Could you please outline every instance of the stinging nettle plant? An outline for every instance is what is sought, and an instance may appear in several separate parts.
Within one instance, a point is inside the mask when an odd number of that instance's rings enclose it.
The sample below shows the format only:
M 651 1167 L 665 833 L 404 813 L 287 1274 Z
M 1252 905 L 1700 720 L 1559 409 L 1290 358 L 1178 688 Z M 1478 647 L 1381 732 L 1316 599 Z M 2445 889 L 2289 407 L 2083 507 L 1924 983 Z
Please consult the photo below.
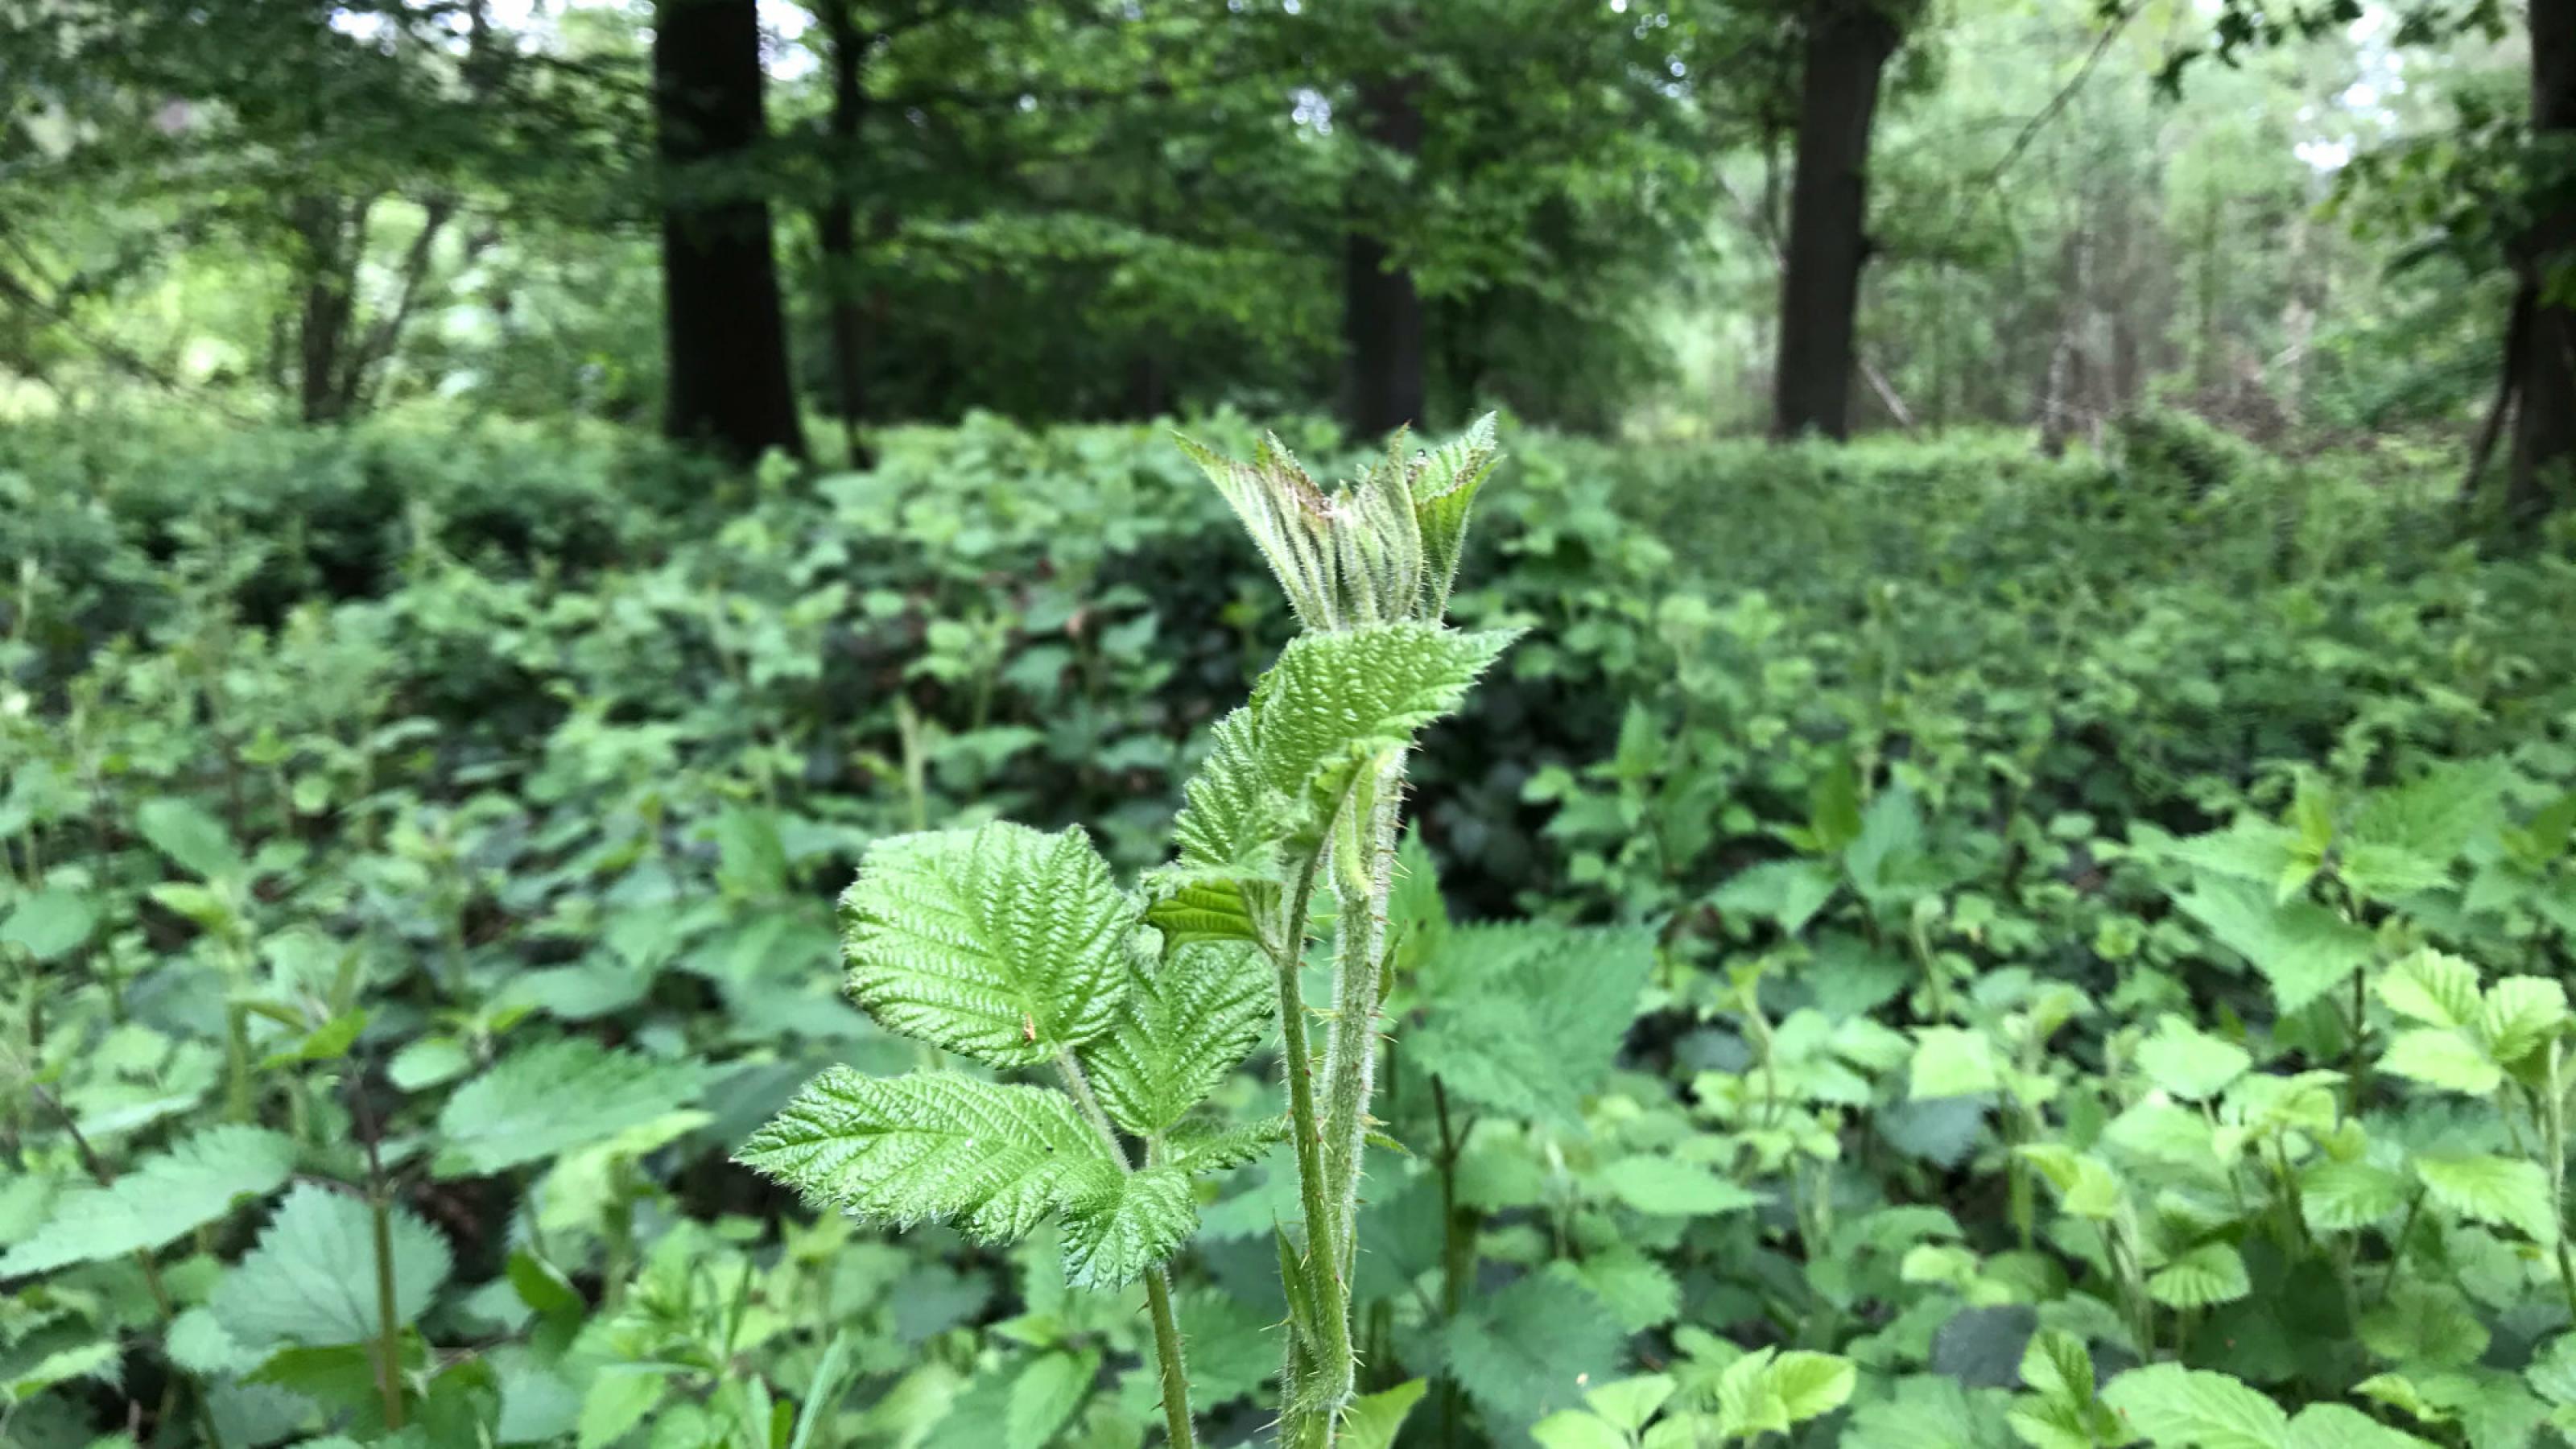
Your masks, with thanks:
M 1497 458 L 1490 417 L 1448 446 L 1404 456 L 1400 442 L 1356 483 L 1327 493 L 1272 438 L 1245 464 L 1181 441 L 1234 509 L 1280 581 L 1302 627 L 1242 707 L 1223 719 L 1173 829 L 1174 860 L 1125 890 L 1079 828 L 1052 835 L 1006 822 L 880 840 L 841 903 L 850 992 L 884 1026 L 1004 1073 L 1036 1073 L 1050 1086 L 937 1070 L 884 1078 L 832 1068 L 743 1146 L 738 1158 L 820 1202 L 892 1226 L 944 1219 L 981 1238 L 1007 1242 L 1059 1217 L 1068 1277 L 1086 1287 L 1145 1282 L 1170 1443 L 1192 1444 L 1186 1365 L 1163 1264 L 1196 1228 L 1196 1177 L 1242 1165 L 1285 1136 L 1293 1145 L 1303 1222 L 1276 1235 L 1288 1318 L 1279 1442 L 1299 1449 L 1332 1444 L 1356 1381 L 1348 1282 L 1388 957 L 1387 913 L 1408 750 L 1421 729 L 1452 711 L 1513 638 L 1511 631 L 1459 632 L 1442 623 L 1475 495 Z M 1282 1121 L 1212 1122 L 1206 1098 L 1276 1029 L 1290 1108 Z M 1330 898 L 1331 1003 L 1310 1008 L 1300 978 L 1323 905 Z

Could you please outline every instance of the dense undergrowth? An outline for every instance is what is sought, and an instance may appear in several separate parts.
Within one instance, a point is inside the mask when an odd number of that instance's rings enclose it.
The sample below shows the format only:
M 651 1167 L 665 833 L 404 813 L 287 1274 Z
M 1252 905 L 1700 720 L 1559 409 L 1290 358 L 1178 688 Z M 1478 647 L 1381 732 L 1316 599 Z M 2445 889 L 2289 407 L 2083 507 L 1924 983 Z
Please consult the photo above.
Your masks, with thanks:
M 2284 464 L 2174 422 L 2138 421 L 2103 459 L 2035 460 L 2020 439 L 1639 451 L 1508 431 L 1451 618 L 1528 632 L 1417 757 L 1384 1066 L 1352 1283 L 1365 1405 L 1407 1444 L 1702 1445 L 1762 1436 L 1856 1446 L 2525 1444 L 2576 1421 L 2566 1223 L 2565 953 L 2576 924 L 2576 574 L 2563 543 L 2489 556 L 2459 540 L 2446 480 L 2366 458 Z M 367 1442 L 712 1445 L 1128 1446 L 1163 1434 L 1140 1294 L 1068 1288 L 1055 1232 L 998 1250 L 932 1224 L 888 1235 L 813 1216 L 727 1158 L 825 1065 L 902 1072 L 932 1053 L 877 1029 L 839 994 L 833 902 L 872 839 L 996 818 L 1087 830 L 1122 875 L 1155 865 L 1182 784 L 1291 623 L 1221 502 L 1158 430 L 970 425 L 890 435 L 875 471 L 811 479 L 707 473 L 621 435 L 393 419 L 334 434 L 229 432 L 143 416 L 0 433 L 0 935 L 8 1170 L 0 1189 L 0 1432 L 10 1444 Z M 1282 1301 L 1273 1225 L 1296 1217 L 1296 1177 L 1275 1159 L 1228 1178 L 1174 1267 L 1202 1438 L 1247 1443 L 1273 1419 Z M 1268 1046 L 1218 1096 L 1247 1118 L 1280 1109 Z M 1327 435 L 1288 435 L 1323 473 L 1351 461 Z M 1240 454 L 1252 430 L 1222 418 L 1193 431 Z

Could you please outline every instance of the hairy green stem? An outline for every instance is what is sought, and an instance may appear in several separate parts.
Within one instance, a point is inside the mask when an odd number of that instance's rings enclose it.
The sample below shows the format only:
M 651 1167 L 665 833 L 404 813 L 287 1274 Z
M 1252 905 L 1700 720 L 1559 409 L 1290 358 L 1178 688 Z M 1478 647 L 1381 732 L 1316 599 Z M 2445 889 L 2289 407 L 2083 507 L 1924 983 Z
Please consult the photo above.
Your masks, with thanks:
M 1354 1246 L 1358 1180 L 1361 1174 L 1377 1054 L 1377 1020 L 1403 771 L 1400 754 L 1378 774 L 1363 842 L 1364 883 L 1346 881 L 1337 868 L 1335 1011 L 1328 1040 L 1325 1066 L 1328 1094 L 1324 1132 L 1324 1163 L 1336 1245 L 1346 1269 Z
M 1316 1430 L 1301 1408 L 1321 1397 L 1307 1381 L 1314 1374 L 1340 1366 L 1340 1393 L 1346 1395 L 1351 1385 L 1347 1301 L 1327 1195 L 1314 1093 L 1314 1074 L 1300 974 L 1316 876 L 1324 868 L 1319 855 L 1299 870 L 1279 936 L 1271 951 L 1277 974 L 1283 1041 L 1283 1069 L 1290 1101 L 1290 1127 L 1306 1233 L 1305 1254 L 1321 1343 L 1308 1345 L 1295 1330 L 1289 1333 L 1283 1383 L 1282 1445 L 1300 1445 Z
M 1300 900 L 1312 891 L 1315 875 L 1330 869 L 1337 898 L 1332 1016 L 1323 1067 L 1327 1098 L 1318 1141 L 1311 1148 L 1305 1138 L 1314 1121 L 1311 1087 L 1299 1090 L 1308 1067 L 1301 1019 L 1288 1029 L 1292 1109 L 1296 1118 L 1301 1197 L 1307 1219 L 1307 1260 L 1314 1279 L 1316 1330 L 1322 1341 L 1307 1346 L 1301 1375 L 1283 1407 L 1280 1442 L 1285 1445 L 1329 1445 L 1358 1379 L 1347 1290 L 1355 1246 L 1357 1193 L 1374 1080 L 1387 905 L 1394 864 L 1394 838 L 1403 778 L 1401 754 L 1375 773 L 1367 820 L 1356 834 L 1360 860 L 1320 860 L 1301 876 Z M 1282 1018 L 1303 1010 L 1295 994 L 1293 953 L 1282 957 Z M 1288 939 L 1302 943 L 1302 920 Z M 1346 848 L 1355 835 L 1343 835 L 1334 850 Z M 1292 1347 L 1291 1369 L 1301 1367 Z
M 1186 1449 L 1195 1442 L 1187 1396 L 1188 1378 L 1182 1351 L 1182 1339 L 1172 1308 L 1168 1276 L 1159 1265 L 1146 1275 L 1146 1289 L 1157 1354 L 1168 1443 L 1174 1449 Z
M 1170 1449 L 1195 1449 L 1188 1394 L 1188 1382 L 1181 1335 L 1171 1305 L 1168 1275 L 1159 1265 L 1146 1278 L 1148 1303 Z M 1133 1165 L 1115 1127 L 1100 1104 L 1080 1066 L 1069 1049 L 1059 1048 L 1054 1061 L 1065 1087 L 1088 1122 L 1101 1137 L 1121 1172 L 1133 1172 Z

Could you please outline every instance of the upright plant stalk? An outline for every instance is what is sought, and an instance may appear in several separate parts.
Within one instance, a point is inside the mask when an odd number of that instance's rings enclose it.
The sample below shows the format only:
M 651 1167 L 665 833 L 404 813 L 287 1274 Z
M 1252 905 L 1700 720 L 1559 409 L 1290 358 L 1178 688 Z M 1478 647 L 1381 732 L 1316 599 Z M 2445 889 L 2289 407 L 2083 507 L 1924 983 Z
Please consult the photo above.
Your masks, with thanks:
M 1188 1393 L 1188 1381 L 1181 1336 L 1171 1303 L 1167 1270 L 1158 1265 L 1145 1274 L 1149 1314 L 1154 1339 L 1169 1449 L 1195 1449 Z M 1134 1167 L 1119 1136 L 1070 1050 L 1059 1050 L 1054 1061 L 1062 1081 L 1083 1117 L 1101 1136 L 1120 1171 L 1132 1173 Z M 1148 1143 L 1149 1166 L 1156 1147 Z
M 1367 705 L 1397 728 L 1350 741 L 1370 752 L 1346 756 L 1326 795 L 1307 794 L 1322 778 L 1292 738 L 1281 757 L 1300 759 L 1288 777 L 1272 780 L 1291 810 L 1310 810 L 1298 850 L 1253 932 L 1276 967 L 1283 1062 L 1304 1232 L 1302 1249 L 1280 1238 L 1282 1282 L 1291 1307 L 1278 1438 L 1283 1447 L 1327 1449 L 1359 1379 L 1349 1286 L 1356 1247 L 1358 1192 L 1371 1116 L 1396 838 L 1411 733 L 1447 710 L 1511 636 L 1497 630 L 1456 655 L 1464 669 L 1416 700 L 1387 696 Z M 1230 461 L 1182 440 L 1261 550 L 1309 638 L 1374 633 L 1374 650 L 1391 636 L 1435 654 L 1458 636 L 1442 627 L 1475 495 L 1496 459 L 1490 418 L 1450 446 L 1405 457 L 1393 450 L 1358 483 L 1327 493 L 1271 438 L 1246 463 Z M 1313 1060 L 1301 983 L 1308 911 L 1318 889 L 1331 889 L 1336 906 L 1331 1007 L 1322 1062 Z M 1310 676 L 1296 682 L 1306 704 L 1343 686 Z M 1258 753 L 1265 695 L 1256 689 L 1251 733 Z M 1351 686 L 1363 696 L 1374 681 L 1363 666 Z M 1224 868 L 1232 859 L 1220 850 L 1196 864 Z M 1240 799 L 1226 820 L 1245 820 Z
M 1373 1091 L 1388 898 L 1391 892 L 1396 824 L 1404 773 L 1400 753 L 1376 773 L 1367 823 L 1344 840 L 1357 839 L 1363 855 L 1357 871 L 1336 868 L 1335 1014 L 1328 1041 L 1325 1065 L 1329 1096 L 1323 1130 L 1325 1186 L 1338 1262 L 1347 1280 L 1354 1248 L 1358 1181 L 1364 1156 L 1369 1104 Z

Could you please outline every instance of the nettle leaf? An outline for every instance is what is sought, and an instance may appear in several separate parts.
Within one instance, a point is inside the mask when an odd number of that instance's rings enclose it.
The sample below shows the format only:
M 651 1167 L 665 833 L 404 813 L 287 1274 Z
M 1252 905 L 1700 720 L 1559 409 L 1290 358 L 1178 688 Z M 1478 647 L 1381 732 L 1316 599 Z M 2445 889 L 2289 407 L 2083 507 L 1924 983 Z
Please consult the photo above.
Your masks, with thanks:
M 1751 1438 L 1770 1433 L 1786 1434 L 1797 1424 L 1833 1411 L 1847 1401 L 1856 1383 L 1856 1370 L 1850 1361 L 1837 1356 L 1806 1351 L 1779 1352 L 1767 1346 L 1741 1358 L 1727 1368 L 1719 1380 L 1719 1430 L 1722 1435 Z
M 1639 1154 L 1620 1159 L 1601 1169 L 1600 1182 L 1612 1197 L 1638 1211 L 1653 1216 L 1707 1217 L 1759 1206 L 1763 1196 L 1722 1177 L 1708 1167 L 1657 1154 Z
M 2232 1245 L 2212 1242 L 2195 1247 L 2149 1277 L 2147 1285 L 2149 1295 L 2158 1302 L 2174 1308 L 2203 1308 L 2244 1299 L 2251 1291 L 2251 1282 L 2241 1256 Z
M 927 1072 L 883 1079 L 835 1066 L 813 1082 L 742 1146 L 735 1159 L 797 1189 L 809 1199 L 899 1227 L 927 1220 L 951 1221 L 988 1242 L 1015 1241 L 1051 1215 L 1086 1204 L 1118 1210 L 1119 1170 L 1100 1134 L 1082 1120 L 1070 1098 L 1049 1088 L 991 1083 L 949 1072 Z
M 2313 1404 L 2302 1410 L 2290 1423 L 2284 1443 L 2287 1449 L 2436 1449 L 2429 1440 L 2383 1425 L 2346 1404 Z
M 972 829 L 890 837 L 871 846 L 859 877 L 840 900 L 851 993 L 880 1023 L 895 1031 L 1000 1067 L 1036 1064 L 1100 1036 L 1112 1026 L 1123 995 L 1139 915 L 1135 903 L 1113 883 L 1107 864 L 1078 827 L 1051 835 L 1006 821 Z
M 1104 1108 L 1119 1126 L 1140 1136 L 1156 1136 L 1170 1129 L 1223 1082 L 1266 1035 L 1273 1015 L 1275 978 L 1258 950 L 1235 942 L 1201 942 L 1178 948 L 1157 961 L 1138 956 L 1132 968 L 1133 979 L 1113 1030 L 1084 1049 L 1083 1060 Z
M 2372 1225 L 2398 1210 L 2406 1199 L 2407 1184 L 2399 1173 L 2366 1161 L 2339 1162 L 2327 1158 L 2311 1165 L 2301 1173 L 2299 1196 L 2302 1213 L 2311 1228 L 2320 1231 L 2349 1231 Z
M 432 1166 L 439 1177 L 487 1176 L 601 1141 L 695 1102 L 703 1088 L 704 1070 L 696 1064 L 655 1059 L 636 1052 L 606 1048 L 586 1038 L 570 1038 L 520 1049 L 456 1090 L 437 1117 L 442 1144 Z
M 1331 813 L 1365 767 L 1387 752 L 1407 747 L 1421 730 L 1456 709 L 1479 676 L 1516 637 L 1516 630 L 1461 632 L 1427 624 L 1399 623 L 1297 637 L 1256 685 L 1251 705 L 1255 753 L 1268 785 L 1301 811 L 1300 839 L 1318 839 Z
M 2546 1173 L 2539 1164 L 2486 1154 L 2417 1157 L 2416 1173 L 2434 1202 L 2470 1220 L 2513 1227 L 2539 1244 L 2555 1243 L 2558 1231 L 2557 1217 Z
M 1917 1100 L 1972 1095 L 1996 1090 L 2001 1082 L 2002 1063 L 1992 1041 L 1982 1033 L 1949 1027 L 1931 1027 L 1920 1032 L 1909 1072 L 1909 1095 Z
M 2242 1047 L 2202 1032 L 2178 1015 L 2163 1016 L 2156 1033 L 2138 1045 L 2137 1060 L 2151 1081 L 2175 1097 L 2203 1102 L 2217 1097 L 2227 1086 L 2251 1068 L 2252 1058 Z
M 96 910 L 84 894 L 60 887 L 38 891 L 19 900 L 0 921 L 0 944 L 20 947 L 39 963 L 57 960 L 86 943 L 96 926 Z
M 2501 979 L 2488 992 L 2476 1026 L 2494 1060 L 2511 1065 L 2530 1055 L 2564 1027 L 2568 1019 L 2568 1001 L 2563 983 L 2552 979 L 2520 976 Z
M 280 1345 L 323 1347 L 374 1340 L 380 1331 L 372 1210 L 361 1198 L 308 1183 L 297 1186 L 281 1203 L 253 1249 L 217 1283 L 208 1306 L 233 1341 L 260 1353 Z M 390 1207 L 395 1322 L 406 1327 L 417 1320 L 451 1272 L 451 1254 L 446 1240 L 407 1208 Z
M 1588 1385 L 1608 1377 L 1623 1359 L 1626 1336 L 1605 1305 L 1567 1271 L 1552 1270 L 1524 1277 L 1498 1292 L 1478 1298 L 1443 1330 L 1441 1339 L 1448 1370 L 1475 1403 L 1497 1436 L 1513 1436 L 1550 1413 L 1579 1404 Z
M 2289 1430 L 2289 1417 L 2269 1397 L 2229 1375 L 2157 1363 L 2118 1375 L 2102 1391 L 2102 1399 L 2120 1414 L 2127 1428 L 2158 1449 L 2283 1449 Z
M 2391 964 L 2377 982 L 2376 991 L 2384 1003 L 2400 1015 L 2440 1028 L 2463 1029 L 2480 1019 L 2481 999 L 2478 968 L 2460 957 L 2432 949 L 2419 950 Z
M 245 1125 L 229 1124 L 209 1128 L 118 1177 L 112 1186 L 77 1185 L 65 1189 L 54 1202 L 50 1217 L 35 1233 L 0 1257 L 0 1279 L 21 1277 L 77 1263 L 107 1260 L 158 1248 L 199 1227 L 224 1217 L 240 1200 L 272 1193 L 288 1179 L 297 1156 L 293 1142 L 281 1134 Z
M 2175 896 L 2175 904 L 2201 923 L 2219 942 L 2247 959 L 2270 984 L 2278 1007 L 2283 1014 L 2298 1012 L 2369 962 L 2373 943 L 2372 933 L 2310 900 L 2275 901 L 2271 892 L 2248 881 L 2202 877 L 2190 892 Z
M 1447 1091 L 1476 1106 L 1513 1118 L 1573 1123 L 1580 1121 L 1581 1101 L 1605 1079 L 1655 961 L 1652 934 L 1638 928 L 1580 928 L 1527 922 L 1453 926 L 1421 967 L 1422 995 L 1430 1002 L 1421 1025 L 1404 1036 L 1405 1053 L 1415 1068 L 1439 1077 Z
M 248 875 L 248 865 L 224 824 L 201 806 L 184 798 L 166 797 L 145 802 L 135 813 L 136 831 L 171 861 L 201 878 L 211 880 L 234 879 Z
M 2493 1091 L 2502 1082 L 2503 1072 L 2483 1048 L 2457 1031 L 2430 1027 L 2400 1032 L 2380 1061 L 2383 1070 L 2441 1089 L 2482 1096 Z
M 1768 918 L 1776 922 L 1784 934 L 1797 935 L 1828 902 L 1840 883 L 1830 865 L 1813 859 L 1800 858 L 1765 862 L 1745 869 L 1717 888 L 1709 897 L 1710 904 L 1723 911 Z
M 1168 1258 L 1197 1227 L 1197 1202 L 1188 1173 L 1173 1164 L 1114 1175 L 1103 1190 L 1076 1199 L 1066 1207 L 1063 1248 L 1068 1279 L 1079 1286 L 1113 1287 L 1136 1280 L 1148 1269 Z
M 1291 829 L 1289 803 L 1270 783 L 1258 757 L 1252 711 L 1248 706 L 1229 713 L 1212 728 L 1213 750 L 1184 789 L 1185 802 L 1174 822 L 1175 865 L 1149 875 L 1145 886 L 1154 898 L 1145 919 L 1163 933 L 1167 948 L 1199 940 L 1258 940 L 1255 921 L 1279 891 L 1284 868 L 1280 850 Z
M 2506 769 L 2500 761 L 2483 759 L 2438 766 L 2408 785 L 2372 792 L 2356 813 L 2350 833 L 2354 841 L 2400 851 L 2438 866 L 2446 866 L 2478 839 L 2502 825 Z
M 1415 1404 L 1427 1393 L 1428 1379 L 1410 1379 L 1383 1391 L 1357 1397 L 1344 1409 L 1335 1438 L 1337 1444 L 1353 1449 L 1392 1449 L 1397 1434 Z

